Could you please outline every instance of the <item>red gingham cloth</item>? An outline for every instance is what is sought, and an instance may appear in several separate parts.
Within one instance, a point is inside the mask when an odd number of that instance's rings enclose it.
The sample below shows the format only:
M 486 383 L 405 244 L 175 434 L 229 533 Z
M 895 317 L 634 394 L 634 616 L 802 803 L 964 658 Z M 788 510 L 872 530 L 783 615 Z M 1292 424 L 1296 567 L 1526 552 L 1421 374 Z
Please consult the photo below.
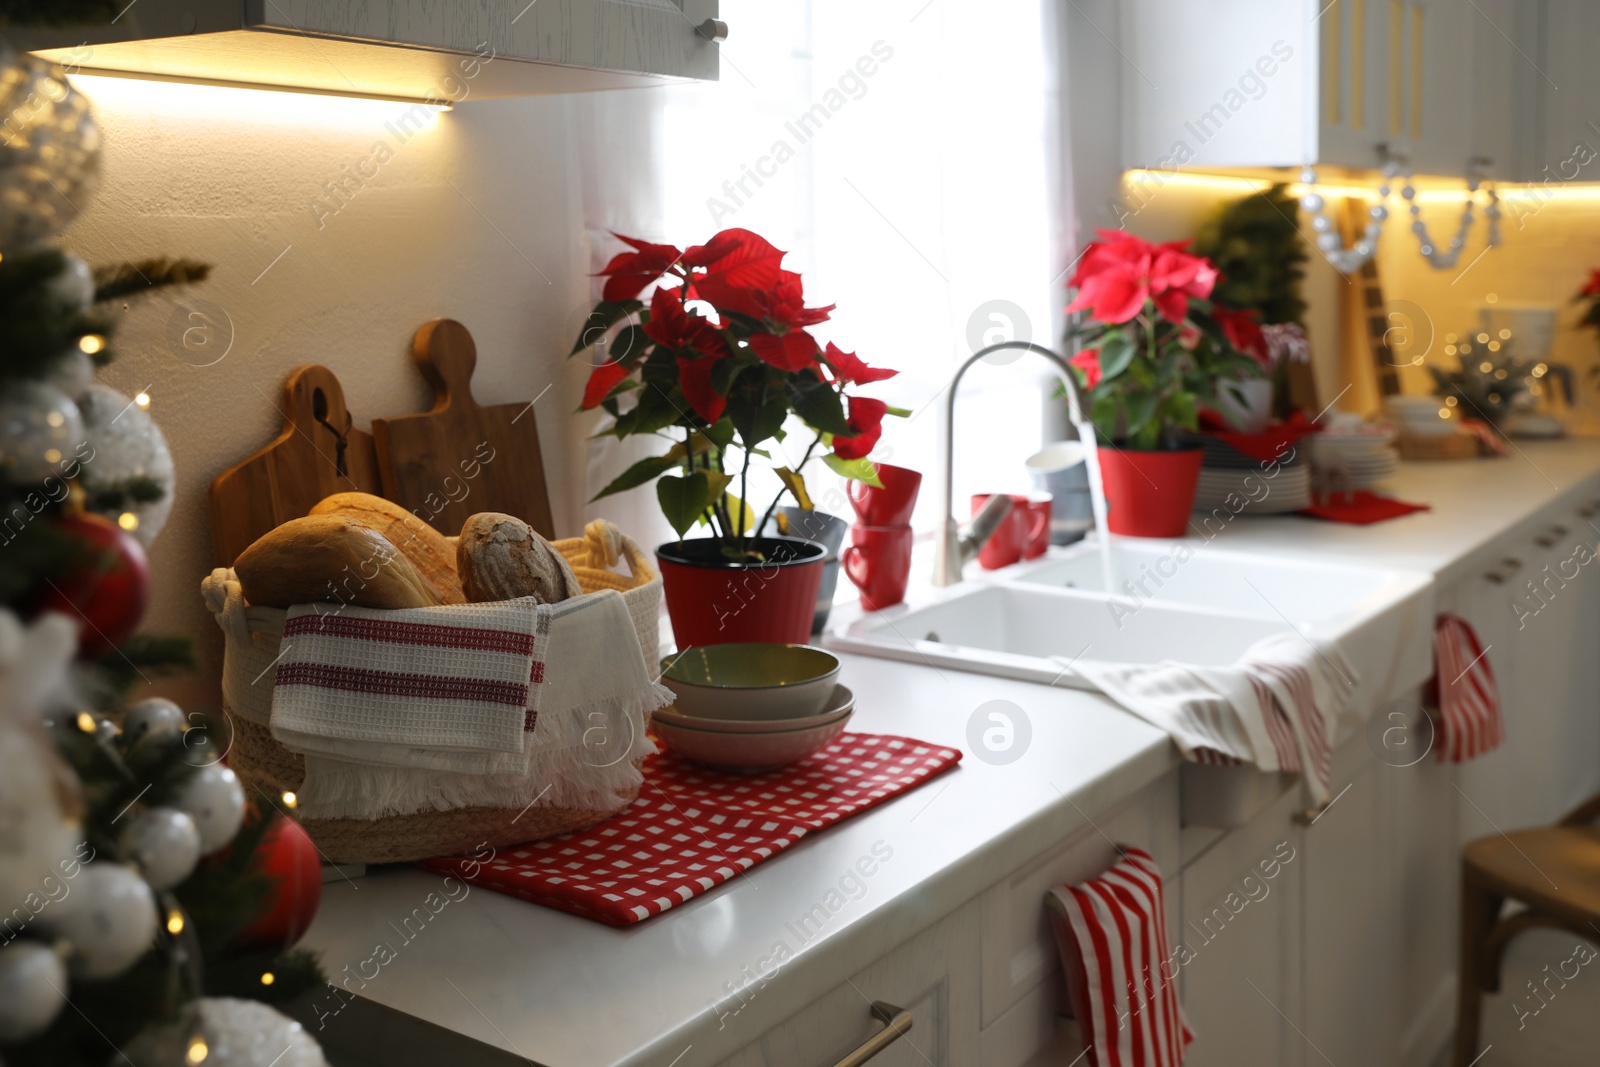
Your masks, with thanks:
M 647 757 L 640 797 L 625 811 L 589 829 L 503 849 L 485 863 L 463 856 L 425 861 L 420 866 L 488 888 L 616 926 L 635 924 L 702 894 L 796 843 L 805 835 L 873 807 L 957 765 L 961 752 L 897 736 L 844 733 L 828 746 L 790 766 L 761 775 L 736 776 L 696 766 L 669 753 Z
M 1176 988 L 1176 963 L 1168 948 L 1162 880 L 1158 867 L 1147 851 L 1121 847 L 1122 858 L 1101 876 L 1075 885 L 1063 885 L 1050 890 L 1061 909 L 1052 909 L 1052 926 L 1066 973 L 1069 999 L 1083 1039 L 1087 1062 L 1094 1067 L 1179 1067 L 1193 1036 L 1183 1015 Z
M 1461 616 L 1441 612 L 1436 621 L 1435 646 L 1435 676 L 1430 686 L 1433 702 L 1440 712 L 1437 743 L 1437 759 L 1441 762 L 1466 762 L 1497 748 L 1504 740 L 1503 718 L 1496 680 L 1485 649 L 1470 624 Z

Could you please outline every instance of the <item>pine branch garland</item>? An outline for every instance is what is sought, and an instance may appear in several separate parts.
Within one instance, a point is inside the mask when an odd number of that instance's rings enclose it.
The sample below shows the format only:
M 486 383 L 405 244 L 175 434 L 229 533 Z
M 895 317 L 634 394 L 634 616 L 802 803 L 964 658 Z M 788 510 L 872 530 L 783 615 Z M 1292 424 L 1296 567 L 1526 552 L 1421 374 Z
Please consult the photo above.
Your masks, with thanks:
M 125 5 L 115 0 L 0 0 L 0 25 L 13 26 L 57 26 L 92 23 L 103 23 L 113 20 Z
M 208 277 L 211 269 L 209 264 L 191 260 L 160 257 L 98 269 L 94 273 L 96 303 L 143 295 L 160 288 L 201 282 Z

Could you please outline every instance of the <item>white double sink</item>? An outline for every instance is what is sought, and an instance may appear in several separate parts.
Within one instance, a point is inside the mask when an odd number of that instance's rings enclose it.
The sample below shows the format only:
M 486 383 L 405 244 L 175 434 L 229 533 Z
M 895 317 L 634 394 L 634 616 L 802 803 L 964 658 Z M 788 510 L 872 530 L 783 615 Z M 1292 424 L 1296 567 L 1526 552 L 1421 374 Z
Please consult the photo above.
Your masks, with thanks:
M 1351 697 L 1355 713 L 1340 732 L 1347 737 L 1378 705 L 1407 693 L 1432 674 L 1433 598 L 1431 576 L 1419 572 L 1232 552 L 1200 542 L 1112 539 L 1114 592 L 1106 590 L 1099 550 L 1092 541 L 1052 551 L 1047 557 L 989 573 L 969 566 L 967 581 L 941 590 L 915 584 L 907 602 L 874 614 L 853 606 L 836 611 L 823 643 L 840 650 L 1054 685 L 1093 689 L 1071 666 L 1082 658 L 1130 663 L 1181 662 L 1217 666 L 1233 663 L 1255 642 L 1271 634 L 1294 632 L 1319 645 L 1337 644 L 1360 674 Z M 1191 824 L 1230 825 L 1257 805 L 1248 797 L 1266 790 L 1265 776 L 1248 769 L 1230 774 L 1191 774 L 1186 767 L 1185 817 Z

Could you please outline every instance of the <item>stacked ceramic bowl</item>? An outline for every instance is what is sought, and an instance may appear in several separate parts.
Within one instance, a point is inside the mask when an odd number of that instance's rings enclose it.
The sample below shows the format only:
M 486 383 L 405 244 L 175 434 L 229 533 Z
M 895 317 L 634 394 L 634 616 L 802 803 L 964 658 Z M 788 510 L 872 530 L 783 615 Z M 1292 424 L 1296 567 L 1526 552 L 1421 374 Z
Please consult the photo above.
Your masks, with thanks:
M 821 649 L 800 645 L 744 643 L 696 647 L 663 660 L 661 682 L 676 694 L 675 704 L 655 712 L 651 723 L 664 745 L 686 759 L 733 773 L 759 773 L 794 763 L 836 739 L 853 714 L 854 695 L 837 681 L 841 665 L 836 657 Z
M 1196 434 L 1186 436 L 1184 444 L 1204 448 L 1204 456 L 1194 506 L 1197 511 L 1208 512 L 1226 507 L 1230 512 L 1249 515 L 1282 514 L 1301 510 L 1311 505 L 1311 471 L 1300 449 L 1285 452 L 1286 459 L 1277 463 L 1259 460 L 1210 435 Z M 1239 501 L 1248 501 L 1241 512 Z
M 1393 476 L 1398 469 L 1399 455 L 1393 445 L 1398 432 L 1391 423 L 1366 423 L 1353 415 L 1331 420 L 1325 431 L 1309 439 L 1312 462 L 1317 479 L 1324 491 L 1342 491 L 1360 489 L 1382 482 Z

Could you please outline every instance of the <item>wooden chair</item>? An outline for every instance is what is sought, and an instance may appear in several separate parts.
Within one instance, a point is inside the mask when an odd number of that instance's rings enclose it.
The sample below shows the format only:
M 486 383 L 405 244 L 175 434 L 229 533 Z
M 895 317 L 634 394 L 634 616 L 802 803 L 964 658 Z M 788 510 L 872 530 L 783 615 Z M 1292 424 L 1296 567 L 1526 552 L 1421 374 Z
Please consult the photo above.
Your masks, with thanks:
M 1600 814 L 1599 794 L 1578 807 L 1555 826 L 1484 837 L 1468 844 L 1463 851 L 1458 984 L 1458 1008 L 1453 1067 L 1469 1067 L 1477 1055 L 1483 994 L 1499 991 L 1501 962 L 1508 942 L 1523 930 L 1539 926 L 1567 930 L 1587 940 L 1600 943 L 1600 829 L 1591 825 Z M 1501 919 L 1502 904 L 1509 899 L 1524 904 L 1527 909 Z

